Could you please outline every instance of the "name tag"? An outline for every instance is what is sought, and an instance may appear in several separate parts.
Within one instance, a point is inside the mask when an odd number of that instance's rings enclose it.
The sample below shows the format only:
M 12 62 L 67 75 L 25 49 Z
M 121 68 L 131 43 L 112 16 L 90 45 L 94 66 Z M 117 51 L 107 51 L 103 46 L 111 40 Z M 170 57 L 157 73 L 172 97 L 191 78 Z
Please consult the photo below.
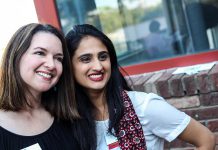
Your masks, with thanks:
M 106 138 L 106 142 L 109 150 L 120 150 L 119 145 L 117 138 L 118 137 L 114 137 L 114 136 L 110 134 L 106 134 L 105 136 Z
M 37 143 L 35 144 L 30 146 L 22 149 L 20 150 L 42 150 L 39 144 Z
M 117 142 L 109 144 L 108 146 L 109 150 L 121 150 L 119 149 L 119 145 L 118 140 Z

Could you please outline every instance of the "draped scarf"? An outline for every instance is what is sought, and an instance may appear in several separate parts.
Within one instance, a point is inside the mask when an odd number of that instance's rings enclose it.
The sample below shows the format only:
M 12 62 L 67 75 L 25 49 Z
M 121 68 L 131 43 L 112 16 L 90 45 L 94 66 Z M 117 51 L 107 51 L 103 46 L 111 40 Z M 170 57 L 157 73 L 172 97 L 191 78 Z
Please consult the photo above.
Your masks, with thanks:
M 146 146 L 145 138 L 143 132 L 142 127 L 139 120 L 137 115 L 133 107 L 133 105 L 128 95 L 125 91 L 122 91 L 121 95 L 123 100 L 124 108 L 124 114 L 120 121 L 118 128 L 118 130 L 116 133 L 117 139 L 118 137 L 119 146 L 120 146 L 122 150 L 145 150 L 147 149 Z

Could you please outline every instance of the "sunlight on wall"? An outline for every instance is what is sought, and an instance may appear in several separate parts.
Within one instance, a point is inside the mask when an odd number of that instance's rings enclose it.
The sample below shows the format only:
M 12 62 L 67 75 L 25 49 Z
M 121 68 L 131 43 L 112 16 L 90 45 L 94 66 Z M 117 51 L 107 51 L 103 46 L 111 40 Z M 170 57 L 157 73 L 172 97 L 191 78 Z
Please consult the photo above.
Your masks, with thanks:
M 11 37 L 16 30 L 20 27 L 24 25 L 29 23 L 38 22 L 38 21 L 34 4 L 34 1 L 32 0 L 4 0 L 0 1 L 0 18 L 1 22 L 0 27 L 0 62 L 1 60 L 2 53 L 8 42 Z

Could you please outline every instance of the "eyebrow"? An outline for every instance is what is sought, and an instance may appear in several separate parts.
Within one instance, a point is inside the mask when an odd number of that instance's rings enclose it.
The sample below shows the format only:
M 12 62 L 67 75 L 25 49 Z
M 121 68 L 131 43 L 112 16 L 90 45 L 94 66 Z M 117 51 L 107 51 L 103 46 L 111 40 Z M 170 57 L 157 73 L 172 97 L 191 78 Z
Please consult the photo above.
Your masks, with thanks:
M 102 51 L 97 54 L 99 55 L 104 54 L 108 54 L 109 56 L 109 52 L 107 51 Z
M 93 55 L 89 53 L 85 53 L 87 54 L 83 54 L 78 57 L 80 59 L 82 57 L 89 57 Z
M 42 47 L 35 47 L 34 50 L 39 49 L 43 50 L 43 51 L 47 52 L 48 50 Z M 55 54 L 55 56 L 60 56 L 64 57 L 63 53 L 59 53 Z
M 58 53 L 54 56 L 58 56 L 63 57 L 65 56 L 61 53 Z

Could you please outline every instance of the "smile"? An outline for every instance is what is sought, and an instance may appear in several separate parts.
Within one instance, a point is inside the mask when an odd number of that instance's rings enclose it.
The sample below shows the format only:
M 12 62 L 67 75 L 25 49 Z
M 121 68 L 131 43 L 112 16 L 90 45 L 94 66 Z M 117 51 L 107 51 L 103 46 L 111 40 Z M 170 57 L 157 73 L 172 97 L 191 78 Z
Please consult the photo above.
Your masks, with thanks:
M 104 77 L 102 73 L 100 74 L 93 74 L 89 75 L 90 80 L 95 81 L 101 81 L 105 78 Z
M 42 72 L 37 72 L 37 74 L 47 79 L 51 79 L 52 77 L 52 75 L 48 73 Z

